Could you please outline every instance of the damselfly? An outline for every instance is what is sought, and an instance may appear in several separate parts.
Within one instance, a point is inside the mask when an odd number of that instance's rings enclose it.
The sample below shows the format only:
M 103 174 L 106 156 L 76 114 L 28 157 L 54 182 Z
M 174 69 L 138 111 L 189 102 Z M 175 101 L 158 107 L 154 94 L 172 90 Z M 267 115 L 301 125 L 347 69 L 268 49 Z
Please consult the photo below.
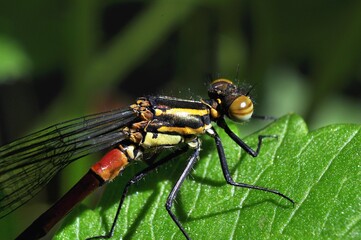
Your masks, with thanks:
M 276 194 L 294 203 L 292 199 L 275 190 L 233 181 L 229 171 L 224 150 L 220 138 L 212 124 L 213 121 L 228 134 L 230 138 L 254 158 L 258 155 L 263 139 L 275 135 L 259 135 L 258 140 L 258 148 L 254 150 L 238 137 L 226 124 L 225 117 L 237 122 L 245 121 L 251 118 L 253 113 L 253 103 L 247 92 L 228 79 L 218 79 L 211 83 L 208 90 L 209 100 L 202 99 L 198 101 L 159 96 L 148 96 L 139 98 L 129 108 L 97 114 L 64 122 L 39 131 L 1 147 L 0 152 L 0 217 L 4 217 L 27 202 L 38 193 L 43 186 L 47 184 L 54 175 L 73 161 L 87 155 L 101 150 L 108 149 L 108 151 L 100 161 L 94 164 L 81 180 L 53 206 L 36 220 L 17 239 L 37 239 L 44 235 L 72 209 L 74 205 L 81 201 L 95 189 L 117 177 L 129 163 L 139 160 L 149 163 L 148 167 L 136 174 L 126 185 L 121 196 L 118 208 L 109 232 L 103 236 L 97 236 L 91 238 L 110 238 L 113 234 L 121 208 L 130 186 L 140 180 L 148 173 L 188 150 L 193 149 L 185 168 L 168 196 L 165 206 L 170 216 L 187 239 L 191 239 L 172 209 L 172 206 L 183 182 L 192 169 L 199 156 L 200 150 L 200 141 L 199 136 L 206 134 L 214 139 L 218 153 L 224 177 L 227 183 L 233 186 L 260 190 Z M 172 148 L 171 153 L 158 160 L 160 150 Z

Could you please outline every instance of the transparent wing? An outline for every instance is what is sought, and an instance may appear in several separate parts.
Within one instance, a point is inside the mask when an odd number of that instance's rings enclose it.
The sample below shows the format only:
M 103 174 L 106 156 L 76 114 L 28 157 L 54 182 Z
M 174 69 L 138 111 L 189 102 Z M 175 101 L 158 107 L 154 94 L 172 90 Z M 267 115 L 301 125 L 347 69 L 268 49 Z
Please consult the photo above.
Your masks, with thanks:
M 38 193 L 50 180 L 56 173 L 73 161 L 84 156 L 115 145 L 123 140 L 127 137 L 121 130 L 122 127 L 132 122 L 137 118 L 136 113 L 129 109 L 124 109 L 101 113 L 79 118 L 55 125 L 39 131 L 1 147 L 0 150 L 0 219 L 25 203 Z

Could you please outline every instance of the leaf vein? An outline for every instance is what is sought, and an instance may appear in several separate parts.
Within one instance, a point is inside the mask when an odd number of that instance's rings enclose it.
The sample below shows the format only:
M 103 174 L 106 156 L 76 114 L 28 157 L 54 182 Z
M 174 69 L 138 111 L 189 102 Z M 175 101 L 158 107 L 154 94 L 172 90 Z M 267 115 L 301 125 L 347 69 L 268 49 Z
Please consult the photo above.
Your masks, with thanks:
M 161 195 L 162 197 L 165 191 L 165 184 L 160 184 L 160 190 L 158 195 L 157 193 L 157 197 L 155 201 L 156 202 L 155 206 L 151 212 L 149 222 L 149 226 L 156 226 L 155 225 L 153 222 L 154 222 L 155 216 L 159 208 L 160 201 L 161 199 Z M 155 237 L 154 228 L 152 227 L 150 227 L 151 231 L 151 233 L 152 239 L 156 239 Z
M 332 205 L 333 207 L 328 209 L 327 214 L 326 212 L 325 217 L 320 229 L 321 229 L 321 232 L 325 230 L 325 226 L 331 212 L 332 212 L 333 208 L 336 205 Z M 345 182 L 347 181 L 347 177 L 346 177 L 342 179 L 340 186 L 337 191 L 334 197 L 335 201 L 337 199 L 343 187 Z
M 313 138 L 310 138 L 306 143 L 300 150 L 299 153 L 294 157 L 297 158 L 304 152 L 305 152 L 310 145 L 310 144 L 313 140 Z M 280 231 L 281 235 L 285 229 L 288 225 L 292 219 L 293 217 L 292 213 L 294 213 L 294 211 L 293 211 L 288 219 L 287 220 L 280 229 L 279 233 Z M 297 178 L 295 182 L 297 182 L 298 181 L 300 177 L 299 173 L 301 168 L 300 166 L 300 162 L 298 160 L 298 169 L 299 169 Z M 295 209 L 295 211 L 298 206 L 297 204 Z
M 200 197 L 201 196 L 201 192 L 204 186 L 201 184 L 197 184 L 197 188 L 195 192 L 195 197 L 193 201 L 193 204 L 188 212 L 187 217 L 187 219 L 196 208 L 197 205 Z M 203 179 L 207 176 L 208 170 L 210 164 L 211 158 L 209 157 L 208 156 L 206 162 L 205 160 L 205 165 L 203 173 L 201 178 Z
M 351 223 L 347 225 L 344 232 L 341 234 L 340 235 L 340 239 L 344 239 L 344 236 L 345 238 L 347 234 L 356 226 L 361 222 L 361 215 L 360 215 L 356 218 L 354 218 L 354 220 L 350 222 Z
M 285 126 L 283 129 L 281 136 L 283 136 L 281 140 L 280 140 L 275 148 L 275 150 L 273 156 L 271 157 L 272 161 L 266 166 L 259 177 L 270 167 L 274 164 L 274 158 L 275 160 L 277 156 L 281 146 L 284 141 L 285 135 L 287 131 L 290 127 L 290 119 L 288 116 L 286 123 L 285 121 Z M 274 208 L 273 215 L 271 219 L 269 227 L 268 237 L 269 239 L 271 235 L 270 233 L 272 232 L 273 224 L 275 219 L 276 213 L 276 208 Z
M 304 201 L 305 201 L 316 184 L 322 179 L 324 175 L 327 171 L 333 162 L 333 161 L 347 145 L 354 137 L 359 131 L 361 129 L 358 129 L 354 134 L 350 136 L 348 140 L 340 147 L 338 153 L 333 156 L 325 167 L 324 169 L 321 173 L 318 179 L 307 189 L 305 194 L 304 195 L 304 196 L 299 203 L 300 204 L 297 204 L 294 210 L 291 214 L 286 224 L 287 226 L 291 220 L 292 220 L 294 216 L 298 211 L 298 210 L 302 205 Z M 282 229 L 281 233 L 283 232 L 286 226 Z

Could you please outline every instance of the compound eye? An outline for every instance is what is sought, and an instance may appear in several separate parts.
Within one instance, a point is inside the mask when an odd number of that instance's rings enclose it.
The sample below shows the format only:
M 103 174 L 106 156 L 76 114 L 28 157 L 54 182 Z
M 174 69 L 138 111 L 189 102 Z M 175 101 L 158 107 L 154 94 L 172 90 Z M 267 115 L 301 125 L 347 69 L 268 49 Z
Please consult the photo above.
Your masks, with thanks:
M 226 79 L 217 79 L 212 82 L 211 85 L 212 90 L 218 94 L 220 94 L 224 93 L 228 89 L 230 85 L 234 85 L 233 84 L 230 80 Z
M 239 122 L 247 120 L 252 116 L 253 112 L 253 105 L 252 101 L 248 96 L 242 95 L 241 95 L 234 100 L 230 106 L 228 112 L 228 116 L 234 121 Z
M 233 84 L 233 82 L 227 79 L 218 79 L 214 80 L 211 84 L 211 85 L 224 84 Z

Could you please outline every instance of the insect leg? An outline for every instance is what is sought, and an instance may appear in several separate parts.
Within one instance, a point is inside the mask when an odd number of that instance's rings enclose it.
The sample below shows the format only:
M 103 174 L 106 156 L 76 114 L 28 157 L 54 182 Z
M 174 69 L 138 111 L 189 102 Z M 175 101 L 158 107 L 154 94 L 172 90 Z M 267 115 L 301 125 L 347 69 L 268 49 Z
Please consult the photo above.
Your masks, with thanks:
M 165 205 L 166 209 L 174 222 L 175 222 L 178 227 L 187 239 L 189 240 L 190 238 L 186 231 L 176 216 L 171 209 L 174 201 L 179 191 L 182 184 L 192 169 L 199 156 L 200 148 L 200 143 L 198 139 L 191 143 L 195 143 L 194 147 L 194 151 L 190 157 L 189 156 L 188 162 L 184 170 L 174 186 L 168 197 L 167 201 Z
M 218 125 L 225 130 L 225 131 L 232 139 L 234 141 L 243 149 L 249 154 L 253 157 L 254 157 L 258 156 L 262 143 L 263 139 L 266 138 L 278 138 L 278 136 L 276 135 L 259 135 L 258 138 L 258 145 L 256 150 L 254 150 L 242 140 L 234 133 L 232 131 L 228 126 L 223 118 L 222 118 L 217 121 L 217 123 Z
M 120 212 L 124 201 L 127 195 L 130 186 L 136 183 L 144 177 L 149 173 L 156 169 L 160 166 L 166 163 L 180 155 L 188 150 L 189 147 L 186 145 L 179 148 L 177 149 L 163 158 L 155 162 L 135 175 L 132 179 L 127 182 L 123 191 L 113 222 L 110 230 L 106 235 L 98 236 L 87 238 L 87 240 L 94 239 L 108 239 L 112 237 L 113 236 Z
M 216 131 L 212 128 L 213 131 L 208 133 L 215 139 L 215 140 L 218 153 L 220 161 L 223 174 L 225 179 L 227 183 L 233 186 L 245 188 L 254 189 L 269 192 L 280 196 L 291 202 L 294 206 L 294 201 L 290 198 L 282 193 L 276 190 L 266 188 L 248 184 L 244 183 L 238 183 L 233 180 L 230 174 L 229 169 L 224 151 L 224 149 L 220 138 Z

